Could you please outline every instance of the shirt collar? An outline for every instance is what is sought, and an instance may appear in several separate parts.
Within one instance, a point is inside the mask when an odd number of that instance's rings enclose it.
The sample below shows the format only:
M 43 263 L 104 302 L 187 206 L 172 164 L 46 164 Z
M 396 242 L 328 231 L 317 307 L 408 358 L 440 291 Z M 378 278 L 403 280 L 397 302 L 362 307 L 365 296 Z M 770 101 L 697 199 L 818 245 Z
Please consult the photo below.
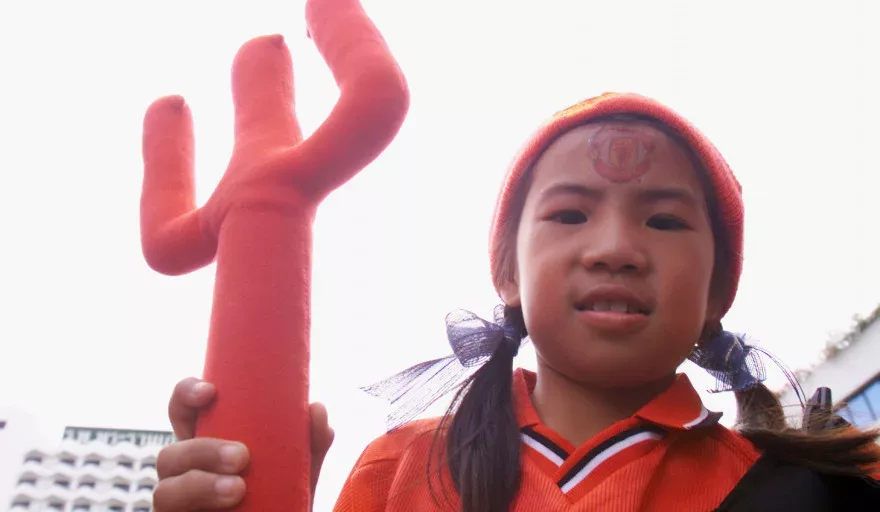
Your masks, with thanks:
M 704 405 L 697 392 L 685 374 L 678 374 L 673 384 L 636 412 L 634 416 L 644 421 L 671 429 L 680 430 L 691 430 L 716 425 L 723 413 L 709 411 Z M 515 371 L 513 388 L 517 419 L 520 429 L 541 423 L 530 397 L 536 382 L 536 376 L 534 372 L 519 368 Z

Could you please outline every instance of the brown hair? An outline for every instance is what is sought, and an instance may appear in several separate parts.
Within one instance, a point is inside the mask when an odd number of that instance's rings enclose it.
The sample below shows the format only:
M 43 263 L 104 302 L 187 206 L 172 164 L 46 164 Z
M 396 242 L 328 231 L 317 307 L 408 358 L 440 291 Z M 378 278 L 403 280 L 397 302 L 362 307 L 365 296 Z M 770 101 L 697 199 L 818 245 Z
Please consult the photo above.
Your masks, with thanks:
M 481 368 L 459 389 L 442 421 L 434 445 L 440 438 L 440 431 L 445 437 L 445 460 L 464 512 L 506 512 L 520 487 L 520 434 L 516 420 L 512 392 L 512 369 L 517 347 L 502 345 L 485 365 Z M 829 474 L 845 476 L 866 476 L 870 467 L 880 464 L 880 451 L 874 443 L 880 434 L 877 430 L 860 431 L 848 426 L 813 432 L 788 426 L 781 402 L 766 386 L 760 384 L 753 389 L 735 393 L 738 409 L 736 430 L 771 457 Z M 670 136 L 689 156 L 707 193 L 707 205 L 716 245 L 716 259 L 712 282 L 714 292 L 720 293 L 729 253 L 721 235 L 723 227 L 706 174 L 696 155 L 680 137 L 665 125 L 649 118 L 638 116 L 615 116 L 589 122 L 598 122 L 610 119 L 651 124 Z M 514 280 L 516 271 L 515 251 L 517 231 L 530 181 L 530 172 L 518 184 L 511 214 L 504 222 L 491 250 L 495 253 L 493 273 L 501 282 Z M 526 334 L 521 310 L 517 308 L 505 308 L 506 319 Z

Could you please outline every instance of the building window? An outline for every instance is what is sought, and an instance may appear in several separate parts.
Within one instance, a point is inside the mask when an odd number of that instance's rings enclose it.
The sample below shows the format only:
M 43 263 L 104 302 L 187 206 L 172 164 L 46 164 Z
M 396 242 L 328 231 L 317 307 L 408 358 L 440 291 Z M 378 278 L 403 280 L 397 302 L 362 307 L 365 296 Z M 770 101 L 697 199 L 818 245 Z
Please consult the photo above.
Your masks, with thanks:
M 862 393 L 862 394 L 872 409 L 876 420 L 880 415 L 880 378 L 873 381 Z
M 847 401 L 847 405 L 851 418 L 853 418 L 854 425 L 858 427 L 866 427 L 872 423 L 875 418 L 870 404 L 864 395 L 858 394 Z
M 50 502 L 48 506 L 49 511 L 50 510 L 64 510 L 65 506 L 63 502 Z
M 108 507 L 108 511 L 113 512 L 123 512 L 124 508 L 123 506 L 115 505 Z
M 78 485 L 79 488 L 87 488 L 94 489 L 96 484 L 94 481 L 80 481 Z
M 73 512 L 89 512 L 90 510 L 90 505 L 88 504 L 78 504 L 73 506 L 72 511 Z
M 69 488 L 70 485 L 70 481 L 66 479 L 56 479 L 54 483 L 56 486 L 64 488 Z
M 138 507 L 134 509 L 133 512 L 150 512 L 150 509 L 147 507 Z
M 24 477 L 19 480 L 18 485 L 26 485 L 35 486 L 37 481 L 35 477 Z
M 14 501 L 12 505 L 12 509 L 16 509 L 16 507 L 20 508 L 27 509 L 29 508 L 31 503 L 29 500 L 25 499 L 19 499 L 15 501 Z
M 130 487 L 128 483 L 121 483 L 117 482 L 119 483 L 114 483 L 113 488 L 116 489 L 120 490 L 124 492 L 128 492 Z
M 7 422 L 4 420 L 0 420 L 0 430 L 1 430 L 5 429 Z
M 100 460 L 95 458 L 89 458 L 84 461 L 83 466 L 99 466 L 100 464 Z
M 74 466 L 75 464 L 76 459 L 71 457 L 64 457 L 60 459 L 60 463 L 69 466 Z
M 147 490 L 145 491 L 152 491 L 154 490 L 154 486 L 148 483 L 138 484 L 137 491 Z
M 847 399 L 842 407 L 837 411 L 839 415 L 845 419 L 857 428 L 870 428 L 878 422 L 880 422 L 880 375 L 867 385 L 863 390 Z
M 25 463 L 35 463 L 39 464 L 42 463 L 43 459 L 41 456 L 37 455 L 30 455 L 25 458 Z
M 155 462 L 145 462 L 141 464 L 141 469 L 148 469 L 155 470 L 156 466 Z
M 125 460 L 121 460 L 117 462 L 119 466 L 124 467 L 128 469 L 132 469 L 133 467 L 133 462 L 131 461 Z

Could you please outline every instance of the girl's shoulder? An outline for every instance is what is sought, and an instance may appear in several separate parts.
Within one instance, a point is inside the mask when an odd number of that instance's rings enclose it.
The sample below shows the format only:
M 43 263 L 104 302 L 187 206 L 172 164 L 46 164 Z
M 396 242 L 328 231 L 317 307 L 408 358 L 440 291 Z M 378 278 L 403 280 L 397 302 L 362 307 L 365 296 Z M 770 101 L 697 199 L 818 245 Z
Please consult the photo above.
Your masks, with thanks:
M 398 461 L 401 457 L 415 451 L 421 453 L 423 450 L 426 456 L 434 440 L 436 432 L 440 426 L 441 418 L 433 418 L 414 420 L 384 434 L 369 443 L 357 462 L 357 466 L 362 466 L 380 462 Z
M 431 494 L 424 492 L 424 480 L 429 454 L 441 421 L 440 417 L 409 422 L 377 438 L 367 446 L 354 466 L 341 491 L 334 512 L 380 512 L 388 510 L 393 495 L 407 503 L 421 503 L 421 499 Z M 413 510 L 407 505 L 403 505 L 403 510 Z

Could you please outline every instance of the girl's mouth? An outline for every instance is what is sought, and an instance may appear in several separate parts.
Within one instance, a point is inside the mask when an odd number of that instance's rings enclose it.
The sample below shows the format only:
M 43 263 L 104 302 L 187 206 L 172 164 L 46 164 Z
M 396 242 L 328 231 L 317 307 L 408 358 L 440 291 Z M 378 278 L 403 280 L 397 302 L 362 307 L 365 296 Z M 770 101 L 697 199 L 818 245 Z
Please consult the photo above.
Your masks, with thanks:
M 622 300 L 597 300 L 595 301 L 588 301 L 578 305 L 577 308 L 580 311 L 596 311 L 600 312 L 605 311 L 619 313 L 646 315 L 650 313 L 646 309 L 639 305 L 634 303 Z

